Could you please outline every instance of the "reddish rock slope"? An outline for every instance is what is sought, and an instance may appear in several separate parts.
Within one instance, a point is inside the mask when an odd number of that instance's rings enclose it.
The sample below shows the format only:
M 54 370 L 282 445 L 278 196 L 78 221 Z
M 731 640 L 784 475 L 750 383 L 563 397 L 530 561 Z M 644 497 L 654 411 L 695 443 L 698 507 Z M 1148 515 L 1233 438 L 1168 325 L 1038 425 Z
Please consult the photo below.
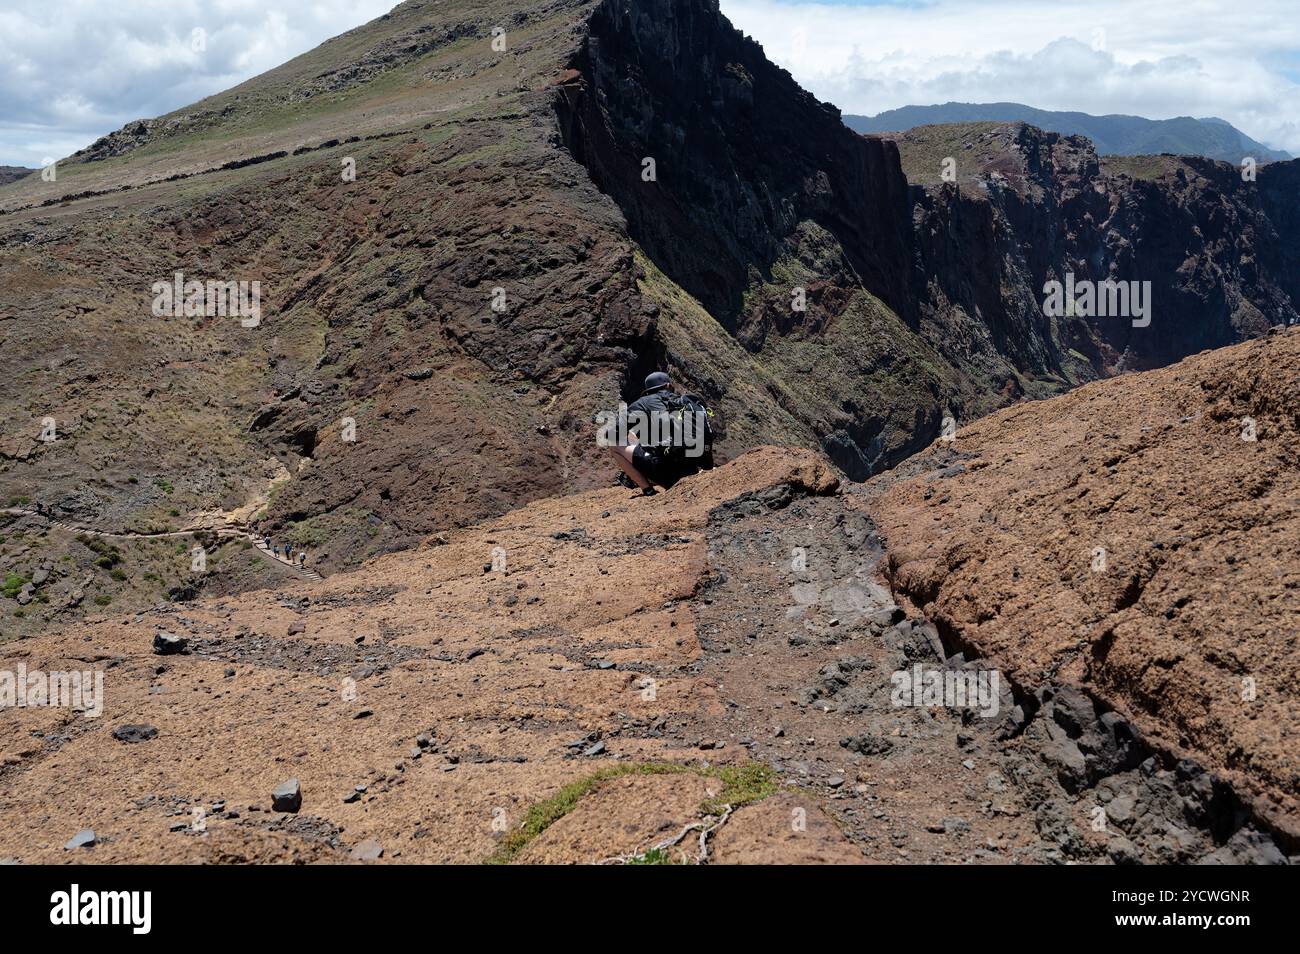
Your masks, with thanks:
M 914 477 L 894 476 L 877 504 L 877 519 L 888 544 L 891 580 L 953 640 L 997 661 L 1019 684 L 1031 690 L 1051 679 L 1073 682 L 1114 705 L 1159 746 L 1222 773 L 1258 799 L 1257 808 L 1292 835 L 1296 834 L 1300 761 L 1295 743 L 1300 702 L 1295 679 L 1300 653 L 1300 329 L 1221 351 L 1203 353 L 1166 369 L 1094 383 L 1054 400 L 1014 406 L 961 429 L 951 448 L 933 447 L 927 461 L 908 462 Z

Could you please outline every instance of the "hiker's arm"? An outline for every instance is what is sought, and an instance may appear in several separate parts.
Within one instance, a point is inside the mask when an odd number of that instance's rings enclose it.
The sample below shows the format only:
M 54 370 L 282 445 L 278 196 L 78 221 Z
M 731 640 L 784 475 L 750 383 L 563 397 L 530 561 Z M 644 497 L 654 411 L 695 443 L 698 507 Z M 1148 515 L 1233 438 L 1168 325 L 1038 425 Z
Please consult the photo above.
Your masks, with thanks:
M 623 412 L 623 417 L 621 421 L 622 431 L 626 436 L 629 445 L 636 443 L 644 443 L 645 439 L 642 430 L 645 420 L 645 413 L 634 403 Z

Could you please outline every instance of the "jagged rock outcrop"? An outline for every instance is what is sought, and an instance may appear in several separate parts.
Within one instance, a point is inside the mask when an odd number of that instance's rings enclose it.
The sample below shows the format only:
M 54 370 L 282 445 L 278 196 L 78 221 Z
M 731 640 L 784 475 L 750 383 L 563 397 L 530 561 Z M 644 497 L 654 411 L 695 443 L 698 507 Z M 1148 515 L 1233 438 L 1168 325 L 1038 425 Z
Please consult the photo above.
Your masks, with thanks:
M 1300 162 L 1280 162 L 1261 167 L 1252 181 L 1228 163 L 1193 157 L 1099 158 L 1087 139 L 1044 132 L 1023 124 L 974 123 L 920 128 L 897 137 L 907 172 L 922 188 L 916 190 L 918 255 L 932 286 L 937 314 L 979 315 L 999 349 L 1009 351 L 1020 369 L 1038 374 L 1059 374 L 1071 380 L 1160 366 L 1205 349 L 1261 335 L 1272 325 L 1300 322 L 1291 261 L 1297 242 L 1294 189 Z M 1062 281 L 1068 271 L 1078 281 L 1150 282 L 1150 325 L 1139 327 L 1122 317 L 1047 319 L 1043 313 L 1043 285 L 1050 280 Z M 955 183 L 940 182 L 945 159 L 954 163 Z
M 1094 382 L 1053 400 L 1021 404 L 975 422 L 872 485 L 881 494 L 873 510 L 887 545 L 890 580 L 956 644 L 996 664 L 1027 692 L 1058 679 L 1086 688 L 1135 724 L 1149 743 L 1175 758 L 1188 756 L 1232 782 L 1282 832 L 1293 853 L 1300 835 L 1297 750 L 1296 621 L 1300 619 L 1300 572 L 1287 557 L 1300 546 L 1299 327 L 1258 340 L 1193 356 L 1169 368 Z M 1069 764 L 1069 748 L 1061 769 L 1080 784 L 1102 769 Z
M 831 457 L 854 478 L 899 460 L 937 432 L 944 413 L 968 420 L 1018 396 L 1042 396 L 1118 371 L 1154 367 L 1297 320 L 1287 249 L 1296 246 L 1282 209 L 1294 162 L 1265 166 L 1258 184 L 1225 163 L 1196 159 L 1166 161 L 1168 176 L 1140 160 L 1101 161 L 1085 139 L 1041 132 L 1023 124 L 971 124 L 916 129 L 895 140 L 857 136 L 845 128 L 836 109 L 813 99 L 722 16 L 715 2 L 650 1 L 599 6 L 561 92 L 559 111 L 565 143 L 626 216 L 630 234 L 659 269 L 691 295 L 752 355 L 728 366 L 736 376 L 759 376 L 786 410 L 804 421 Z M 1079 282 L 1150 282 L 1148 316 L 1045 315 L 1044 284 L 1069 273 Z M 957 182 L 935 187 L 946 157 L 954 157 Z M 706 391 L 725 400 L 726 381 L 705 380 Z M 859 322 L 859 314 L 886 310 L 895 320 Z M 670 354 L 691 377 L 690 355 Z M 807 297 L 807 310 L 791 308 L 792 294 Z
M 907 185 L 891 142 L 854 136 L 843 127 L 838 110 L 801 89 L 786 71 L 767 60 L 759 44 L 735 30 L 712 2 L 645 0 L 636 4 L 602 3 L 591 19 L 582 52 L 572 63 L 581 76 L 566 87 L 563 116 L 567 145 L 627 215 L 630 234 L 658 265 L 753 350 L 760 348 L 767 329 L 750 327 L 764 316 L 745 313 L 744 298 L 756 281 L 771 280 L 773 268 L 802 224 L 810 223 L 829 234 L 842 250 L 847 266 L 841 280 L 857 282 L 903 317 L 915 311 L 907 280 L 910 221 Z M 646 181 L 646 160 L 653 160 L 655 180 Z

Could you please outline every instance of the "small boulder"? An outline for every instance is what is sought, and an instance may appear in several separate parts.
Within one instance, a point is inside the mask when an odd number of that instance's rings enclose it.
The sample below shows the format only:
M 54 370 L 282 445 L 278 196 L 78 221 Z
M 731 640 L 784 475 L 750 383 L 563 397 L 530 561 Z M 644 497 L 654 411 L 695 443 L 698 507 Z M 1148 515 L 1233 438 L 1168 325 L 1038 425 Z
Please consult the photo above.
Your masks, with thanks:
M 153 653 L 160 655 L 178 654 L 184 652 L 188 644 L 188 640 L 184 637 L 165 631 L 160 630 L 155 634 L 153 642 Z
M 892 751 L 893 745 L 888 739 L 868 733 L 861 734 L 847 737 L 840 740 L 839 744 L 850 751 L 866 756 L 885 755 Z
M 300 810 L 302 801 L 301 788 L 299 780 L 295 778 L 291 778 L 274 789 L 272 794 L 273 804 L 273 810 L 278 812 L 295 813 Z
M 88 848 L 97 845 L 97 837 L 94 829 L 83 829 L 76 834 L 64 846 L 64 850 L 73 850 L 79 848 Z
M 906 614 L 900 607 L 891 605 L 874 611 L 868 617 L 869 622 L 881 628 L 889 627 L 902 620 Z

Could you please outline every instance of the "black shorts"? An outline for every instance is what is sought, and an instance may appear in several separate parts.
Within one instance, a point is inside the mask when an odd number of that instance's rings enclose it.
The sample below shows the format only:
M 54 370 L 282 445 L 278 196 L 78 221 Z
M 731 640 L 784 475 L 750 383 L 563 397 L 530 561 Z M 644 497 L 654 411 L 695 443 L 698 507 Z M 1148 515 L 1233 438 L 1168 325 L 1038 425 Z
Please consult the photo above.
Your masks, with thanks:
M 670 485 L 680 476 L 675 468 L 662 459 L 655 449 L 638 444 L 633 451 L 633 463 L 637 470 L 650 482 L 666 487 Z
M 638 444 L 633 451 L 633 463 L 637 470 L 650 481 L 666 488 L 685 477 L 706 469 L 713 469 L 712 450 L 707 450 L 699 457 L 678 457 L 672 460 L 665 459 L 656 448 Z

